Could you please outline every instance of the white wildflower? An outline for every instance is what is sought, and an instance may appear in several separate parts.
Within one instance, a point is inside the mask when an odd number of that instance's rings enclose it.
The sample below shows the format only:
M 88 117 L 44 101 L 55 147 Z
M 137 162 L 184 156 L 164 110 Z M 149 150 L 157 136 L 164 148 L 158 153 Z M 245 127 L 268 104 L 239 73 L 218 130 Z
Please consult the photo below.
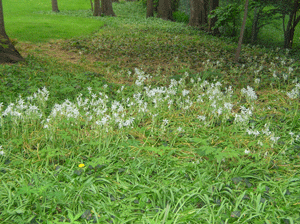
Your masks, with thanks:
M 180 127 L 178 127 L 177 130 L 179 132 L 184 132 L 184 130 Z
M 224 104 L 224 108 L 230 111 L 231 111 L 232 107 L 233 109 L 233 104 L 226 102 Z
M 182 95 L 185 96 L 189 94 L 189 90 L 185 90 L 185 88 L 182 92 Z
M 166 126 L 169 122 L 169 120 L 165 119 L 163 121 L 163 125 Z
M 293 89 L 292 88 L 291 92 L 287 92 L 287 96 L 292 99 L 295 99 L 299 97 L 300 95 L 300 85 L 298 82 Z
M 123 125 L 125 127 L 132 125 L 132 124 L 134 120 L 134 118 L 130 118 L 124 122 Z
M 199 115 L 197 118 L 202 121 L 205 121 L 206 119 L 206 117 L 202 115 Z
M 266 124 L 263 126 L 266 128 L 261 131 L 266 135 L 268 136 L 272 133 L 269 131 L 269 126 L 270 125 Z
M 265 159 L 268 155 L 268 152 L 265 152 L 264 157 Z
M 275 137 L 273 136 L 269 139 L 275 143 L 278 141 L 280 137 Z
M 259 131 L 255 130 L 247 129 L 246 131 L 249 135 L 253 135 L 257 136 L 261 133 Z
M 244 152 L 246 153 L 244 154 L 248 154 L 252 151 L 246 149 Z
M 252 87 L 248 86 L 247 85 L 247 89 L 243 88 L 241 91 L 242 95 L 244 95 L 247 99 L 252 100 L 256 100 L 257 98 L 257 96 L 255 92 Z
M 259 139 L 257 143 L 259 144 L 257 145 L 263 146 L 263 144 Z
M 286 80 L 288 79 L 288 75 L 287 74 L 283 74 L 283 79 Z

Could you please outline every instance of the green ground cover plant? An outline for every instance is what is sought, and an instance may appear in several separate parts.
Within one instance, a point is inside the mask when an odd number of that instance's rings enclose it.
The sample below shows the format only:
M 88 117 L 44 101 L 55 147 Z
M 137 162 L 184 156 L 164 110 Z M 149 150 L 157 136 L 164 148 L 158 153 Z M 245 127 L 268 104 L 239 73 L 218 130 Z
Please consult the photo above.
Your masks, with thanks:
M 300 223 L 300 177 L 299 170 L 300 164 L 299 63 L 287 50 L 261 48 L 257 46 L 243 46 L 242 64 L 232 64 L 236 44 L 210 36 L 179 23 L 172 23 L 154 18 L 149 20 L 145 19 L 145 10 L 139 3 L 128 2 L 113 5 L 118 18 L 104 17 L 95 19 L 107 25 L 92 35 L 76 36 L 70 39 L 38 44 L 19 43 L 21 53 L 27 56 L 24 63 L 0 66 L 0 103 L 0 201 L 0 223 L 235 223 Z M 65 17 L 89 17 L 88 7 L 86 11 L 62 10 Z M 68 61 L 68 57 L 76 57 L 76 63 Z M 39 14 L 47 15 L 46 10 Z

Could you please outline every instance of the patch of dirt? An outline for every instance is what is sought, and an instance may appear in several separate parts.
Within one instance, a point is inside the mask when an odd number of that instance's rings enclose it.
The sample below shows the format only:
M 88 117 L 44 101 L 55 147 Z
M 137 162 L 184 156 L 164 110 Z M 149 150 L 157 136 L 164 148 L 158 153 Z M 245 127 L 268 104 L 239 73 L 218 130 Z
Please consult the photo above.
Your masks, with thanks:
M 92 67 L 90 65 L 97 61 L 97 58 L 92 55 L 85 55 L 75 52 L 64 50 L 61 46 L 61 45 L 64 40 L 54 40 L 56 41 L 51 41 L 48 43 L 41 43 L 35 44 L 27 42 L 20 43 L 18 44 L 18 48 L 22 54 L 22 55 L 26 57 L 27 55 L 32 54 L 42 56 L 46 56 L 52 58 L 56 58 L 64 62 L 69 62 L 74 64 L 78 64 L 84 67 L 86 67 L 88 63 L 89 65 L 88 64 L 89 71 Z M 90 64 L 89 63 L 86 62 L 90 62 Z

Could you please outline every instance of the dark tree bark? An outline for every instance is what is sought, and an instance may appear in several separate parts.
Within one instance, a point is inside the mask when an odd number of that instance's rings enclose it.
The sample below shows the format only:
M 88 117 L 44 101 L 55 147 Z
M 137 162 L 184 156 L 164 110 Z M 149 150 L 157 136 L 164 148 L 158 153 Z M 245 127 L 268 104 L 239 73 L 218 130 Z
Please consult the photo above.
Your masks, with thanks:
M 0 62 L 1 64 L 6 63 L 13 63 L 25 60 L 23 58 L 15 48 L 11 42 L 10 42 L 9 38 L 6 33 L 4 23 L 3 13 L 2 0 L 0 0 Z
M 201 1 L 203 0 L 190 0 L 190 14 L 189 25 L 195 27 L 196 27 L 200 26 L 201 22 Z
M 101 13 L 100 0 L 94 0 L 94 5 L 93 16 L 101 16 Z
M 152 0 L 147 0 L 147 11 L 146 18 L 151 17 L 155 16 L 154 15 L 154 1 Z
M 113 10 L 112 5 L 112 0 L 101 0 L 101 9 L 102 13 L 106 16 L 116 16 Z
M 284 39 L 284 48 L 292 48 L 294 36 L 295 29 L 298 24 L 300 21 L 300 16 L 299 14 L 297 18 L 297 13 L 299 9 L 300 11 L 300 2 L 299 0 L 295 0 L 293 6 L 294 6 L 292 11 L 290 12 L 289 17 L 288 23 L 286 27 L 285 26 L 285 14 L 283 14 L 283 21 Z
M 200 0 L 202 1 L 201 8 L 201 12 L 202 20 L 201 18 L 202 25 L 204 25 L 208 24 L 208 20 L 209 8 L 209 0 Z
M 217 29 L 212 28 L 214 27 L 216 22 L 217 22 L 217 17 L 213 17 L 215 18 L 210 18 L 209 21 L 209 31 L 213 33 L 213 35 L 217 35 L 219 34 L 219 30 Z M 213 9 L 214 11 L 218 6 L 219 8 L 219 0 L 210 0 L 209 9 L 210 13 Z
M 52 0 L 52 11 L 55 12 L 59 12 L 57 0 Z
M 237 63 L 239 59 L 239 57 L 241 50 L 242 43 L 245 29 L 247 16 L 248 10 L 249 0 L 246 0 L 243 21 L 240 34 L 237 50 L 236 49 L 235 62 Z
M 208 0 L 190 0 L 190 16 L 189 25 L 194 27 L 203 26 L 207 24 L 208 22 L 208 8 L 209 10 L 208 4 Z
M 161 18 L 165 20 L 173 20 L 173 16 L 171 4 L 171 0 L 159 0 L 158 12 L 157 16 L 160 18 Z

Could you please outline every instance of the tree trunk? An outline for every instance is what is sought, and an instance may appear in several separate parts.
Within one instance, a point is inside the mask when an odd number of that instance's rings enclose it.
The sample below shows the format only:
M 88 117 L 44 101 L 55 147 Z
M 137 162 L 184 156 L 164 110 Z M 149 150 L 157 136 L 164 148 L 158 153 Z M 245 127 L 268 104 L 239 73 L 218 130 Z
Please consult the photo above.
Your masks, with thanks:
M 284 19 L 285 19 L 285 15 L 283 15 L 283 20 L 284 38 L 284 48 L 292 48 L 294 35 L 295 29 L 298 24 L 300 21 L 300 14 L 297 18 L 297 12 L 300 8 L 300 4 L 299 0 L 295 0 L 293 10 L 290 14 L 289 16 L 289 20 L 286 29 Z
M 164 19 L 165 20 L 173 20 L 172 9 L 171 4 L 171 0 L 159 0 L 158 12 L 157 16 L 160 18 Z
M 151 17 L 155 16 L 154 15 L 154 4 L 153 0 L 147 0 L 147 11 L 146 18 Z
M 92 13 L 94 11 L 93 6 L 93 2 L 94 1 L 90 0 L 91 8 Z
M 218 29 L 214 29 L 213 26 L 214 28 L 216 21 L 217 23 L 217 17 L 213 17 L 215 18 L 210 18 L 209 21 L 209 31 L 213 33 L 213 35 L 218 35 L 220 33 Z M 215 8 L 219 7 L 219 0 L 210 0 L 210 5 L 209 9 L 210 13 L 211 11 L 217 9 Z
M 190 0 L 190 16 L 189 25 L 195 27 L 201 26 L 202 25 L 206 25 L 208 22 L 208 0 Z
M 254 15 L 252 27 L 251 36 L 251 44 L 253 44 L 257 41 L 258 31 L 259 31 L 258 24 L 260 12 L 260 9 L 258 9 L 257 5 L 254 10 Z
M 102 13 L 106 16 L 116 16 L 113 10 L 112 5 L 112 0 L 101 0 L 101 9 Z
M 243 21 L 240 34 L 237 50 L 236 49 L 235 62 L 237 63 L 239 59 L 239 54 L 240 56 L 241 49 L 243 38 L 244 33 L 245 29 L 247 16 L 248 10 L 249 0 L 246 0 Z
M 209 8 L 209 0 L 202 0 L 201 9 L 201 14 L 202 18 L 201 21 L 202 25 L 204 25 L 208 24 L 208 20 Z
M 55 12 L 59 12 L 57 0 L 52 0 L 52 11 Z
M 0 64 L 7 63 L 13 63 L 25 60 L 23 58 L 15 48 L 11 42 L 10 41 L 6 33 L 4 23 L 3 13 L 2 0 L 0 0 Z
M 189 25 L 195 27 L 196 27 L 200 26 L 201 22 L 201 6 L 200 8 L 201 2 L 203 0 L 190 0 L 190 14 Z
M 93 16 L 101 16 L 101 13 L 100 0 L 94 0 L 94 7 Z

